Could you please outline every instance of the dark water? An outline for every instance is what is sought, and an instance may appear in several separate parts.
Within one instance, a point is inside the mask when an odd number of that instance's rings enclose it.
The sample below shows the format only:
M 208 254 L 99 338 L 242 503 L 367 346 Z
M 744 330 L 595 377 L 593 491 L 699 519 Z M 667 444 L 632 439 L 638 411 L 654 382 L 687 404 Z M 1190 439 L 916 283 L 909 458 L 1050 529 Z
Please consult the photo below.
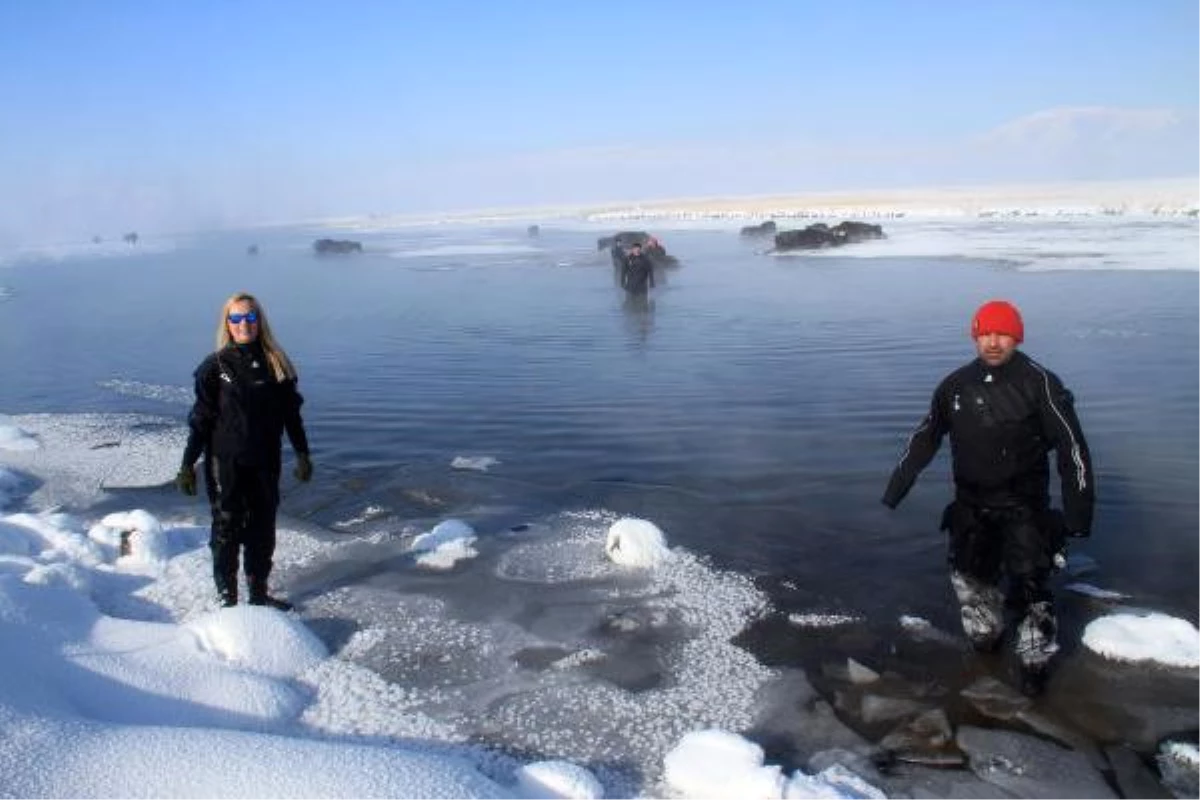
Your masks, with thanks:
M 133 410 L 184 415 L 191 370 L 210 346 L 218 308 L 228 294 L 243 287 L 261 296 L 279 337 L 299 365 L 315 459 L 324 478 L 297 510 L 326 525 L 354 517 L 371 504 L 392 508 L 415 495 L 442 511 L 486 501 L 511 507 L 514 517 L 538 509 L 601 507 L 654 520 L 674 543 L 710 556 L 716 565 L 795 587 L 777 598 L 786 606 L 851 609 L 866 615 L 912 613 L 952 622 L 936 518 L 950 491 L 945 453 L 932 465 L 901 509 L 889 513 L 877 501 L 901 444 L 923 412 L 937 380 L 972 356 L 965 323 L 978 302 L 999 295 L 1018 302 L 1027 320 L 1026 351 L 1057 372 L 1074 392 L 1098 473 L 1099 499 L 1094 538 L 1079 548 L 1103 567 L 1095 582 L 1133 596 L 1136 603 L 1197 619 L 1197 271 L 1023 271 L 998 258 L 890 256 L 769 258 L 730 230 L 668 230 L 663 236 L 684 265 L 662 276 L 650 306 L 625 303 L 591 229 L 544 226 L 538 239 L 527 238 L 523 227 L 447 226 L 361 236 L 369 251 L 358 258 L 317 258 L 307 248 L 317 231 L 293 229 L 198 237 L 111 256 L 11 263 L 0 271 L 0 356 L 6 375 L 0 393 L 0 412 Z M 1051 264 L 1075 233 L 1048 223 L 1035 240 Z M 489 455 L 502 462 L 485 474 L 453 472 L 449 463 L 459 455 Z M 1108 244 L 1141 236 L 1139 225 L 1108 235 Z M 1187 241 L 1196 241 L 1193 225 L 1173 234 Z M 255 258 L 244 253 L 251 240 L 262 250 Z M 1028 238 L 1012 250 L 1029 253 Z

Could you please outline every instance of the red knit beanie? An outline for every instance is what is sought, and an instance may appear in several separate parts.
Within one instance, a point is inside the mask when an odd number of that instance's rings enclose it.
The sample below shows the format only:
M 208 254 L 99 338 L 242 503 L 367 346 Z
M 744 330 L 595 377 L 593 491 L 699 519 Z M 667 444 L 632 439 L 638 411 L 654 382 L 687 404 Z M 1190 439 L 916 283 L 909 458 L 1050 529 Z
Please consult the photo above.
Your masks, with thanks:
M 992 333 L 1011 336 L 1018 344 L 1023 341 L 1024 330 L 1022 318 L 1017 308 L 1009 302 L 1001 300 L 992 300 L 982 305 L 974 315 L 971 325 L 971 334 L 972 338 Z

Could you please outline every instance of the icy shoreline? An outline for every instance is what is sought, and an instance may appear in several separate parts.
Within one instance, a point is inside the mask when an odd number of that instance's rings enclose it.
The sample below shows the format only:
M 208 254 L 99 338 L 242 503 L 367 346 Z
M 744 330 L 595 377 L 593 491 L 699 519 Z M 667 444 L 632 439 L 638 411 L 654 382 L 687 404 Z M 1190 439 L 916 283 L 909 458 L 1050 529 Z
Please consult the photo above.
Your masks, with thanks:
M 1084 717 L 1036 704 L 987 675 L 960 691 L 992 725 L 953 724 L 926 685 L 854 660 L 826 664 L 823 680 L 837 686 L 830 706 L 802 673 L 770 669 L 731 642 L 765 601 L 744 577 L 713 572 L 685 550 L 668 550 L 656 525 L 600 511 L 567 512 L 536 521 L 504 544 L 455 519 L 408 543 L 403 535 L 345 538 L 284 518 L 277 561 L 284 591 L 303 600 L 307 611 L 295 616 L 258 608 L 213 609 L 204 523 L 165 486 L 183 430 L 133 415 L 34 415 L 0 419 L 0 509 L 15 505 L 0 517 L 0 635 L 24 653 L 5 669 L 0 716 L 18 735 L 0 745 L 0 762 L 23 765 L 7 778 L 19 796 L 62 796 L 62 791 L 109 796 L 233 795 L 252 778 L 271 796 L 351 796 L 494 797 L 709 796 L 817 797 L 972 796 L 999 788 L 1017 796 L 1115 796 L 1102 773 L 1114 771 L 1118 785 L 1195 796 L 1196 746 L 1186 733 L 1194 718 L 1195 628 L 1187 621 L 1125 607 L 1102 614 L 1084 636 L 1087 652 L 1065 661 L 1058 694 L 1083 700 Z M 466 580 L 485 608 L 511 607 L 514 590 L 534 593 L 539 611 L 519 624 L 455 612 L 435 585 Z M 455 574 L 395 558 L 427 540 L 476 564 Z M 954 657 L 959 641 L 921 619 L 901 617 L 905 636 Z M 738 731 L 754 731 L 788 744 L 805 762 L 783 769 Z M 661 661 L 621 661 L 629 639 L 664 645 Z M 100 515 L 114 488 L 135 489 L 142 508 Z M 398 590 L 360 573 L 364 563 L 403 573 Z M 834 711 L 868 726 L 894 727 L 880 742 L 863 738 Z M 139 470 L 115 478 L 101 461 L 117 457 L 138 463 Z M 151 766 L 181 749 L 190 756 L 167 772 Z M 1119 744 L 1088 734 L 1124 725 Z M 612 635 L 582 641 L 600 618 Z M 886 752 L 896 763 L 881 772 L 874 758 Z M 105 757 L 72 761 L 80 747 Z M 637 670 L 669 680 L 639 684 Z M 348 773 L 337 767 L 349 759 L 361 767 Z M 522 765 L 514 752 L 540 759 Z M 1141 760 L 1153 753 L 1157 773 Z M 579 617 L 590 606 L 603 617 Z M 329 637 L 339 625 L 350 635 Z

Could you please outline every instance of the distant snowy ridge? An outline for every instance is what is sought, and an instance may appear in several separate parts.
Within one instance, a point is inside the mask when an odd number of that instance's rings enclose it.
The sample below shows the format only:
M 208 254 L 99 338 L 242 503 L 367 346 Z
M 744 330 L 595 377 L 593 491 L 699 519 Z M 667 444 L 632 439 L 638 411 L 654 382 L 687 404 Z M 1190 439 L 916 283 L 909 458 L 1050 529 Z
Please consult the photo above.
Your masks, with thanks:
M 878 208 L 779 208 L 763 210 L 733 209 L 651 209 L 636 207 L 627 209 L 592 213 L 585 216 L 588 222 L 616 222 L 632 220 L 742 220 L 776 218 L 824 219 L 849 217 L 862 218 L 896 218 L 906 216 L 906 212 L 894 209 Z
M 698 220 L 813 219 L 817 220 L 853 218 L 858 219 L 893 219 L 907 217 L 1061 217 L 1135 216 L 1197 217 L 1200 213 L 1200 204 L 1193 203 L 1175 207 L 1157 205 L 1147 208 L 1098 206 L 1089 208 L 1075 207 L 1010 207 L 1004 208 L 936 207 L 905 209 L 881 207 L 780 208 L 757 210 L 735 209 L 652 209 L 636 208 L 590 214 L 585 218 L 590 222 L 615 222 L 635 220 Z
M 585 218 L 596 222 L 635 219 L 672 219 L 681 220 L 787 218 L 892 218 L 908 216 L 966 218 L 978 217 L 1073 216 L 1200 216 L 1200 181 L 1194 178 L 1155 181 L 1057 184 L 1034 186 L 937 188 L 904 190 L 887 190 L 723 198 L 683 198 L 671 200 L 632 202 L 584 211 Z
M 815 192 L 723 197 L 635 198 L 599 203 L 512 208 L 496 208 L 426 213 L 392 214 L 332 218 L 310 223 L 323 228 L 378 232 L 431 225 L 505 225 L 547 221 L 584 222 L 601 225 L 637 220 L 715 221 L 719 220 L 873 218 L 923 217 L 942 218 L 1135 216 L 1200 217 L 1200 177 L 1138 181 L 1086 182 L 1019 186 L 943 187 Z
M 1200 217 L 1200 200 L 1099 200 L 1090 203 L 1077 201 L 1065 202 L 1027 200 L 1016 203 L 964 197 L 953 203 L 898 199 L 891 202 L 850 202 L 833 205 L 818 205 L 799 200 L 792 203 L 729 205 L 715 203 L 709 207 L 659 205 L 630 207 L 589 213 L 584 217 L 591 222 L 609 222 L 631 220 L 683 220 L 832 219 L 892 219 L 908 217 L 945 218 L 1025 218 L 1134 217 Z

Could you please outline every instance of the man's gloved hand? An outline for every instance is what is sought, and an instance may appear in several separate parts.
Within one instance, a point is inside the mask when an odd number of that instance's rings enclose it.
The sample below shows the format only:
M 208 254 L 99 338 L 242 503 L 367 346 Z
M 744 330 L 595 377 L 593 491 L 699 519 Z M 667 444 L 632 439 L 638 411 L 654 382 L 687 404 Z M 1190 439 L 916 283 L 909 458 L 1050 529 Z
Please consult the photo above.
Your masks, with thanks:
M 184 494 L 188 496 L 195 496 L 197 493 L 197 487 L 195 470 L 192 465 L 186 465 L 181 467 L 174 481 L 179 490 Z
M 302 482 L 306 482 L 310 481 L 313 473 L 313 466 L 309 454 L 305 453 L 297 453 L 296 458 L 296 465 L 294 470 L 294 474 L 297 479 Z

